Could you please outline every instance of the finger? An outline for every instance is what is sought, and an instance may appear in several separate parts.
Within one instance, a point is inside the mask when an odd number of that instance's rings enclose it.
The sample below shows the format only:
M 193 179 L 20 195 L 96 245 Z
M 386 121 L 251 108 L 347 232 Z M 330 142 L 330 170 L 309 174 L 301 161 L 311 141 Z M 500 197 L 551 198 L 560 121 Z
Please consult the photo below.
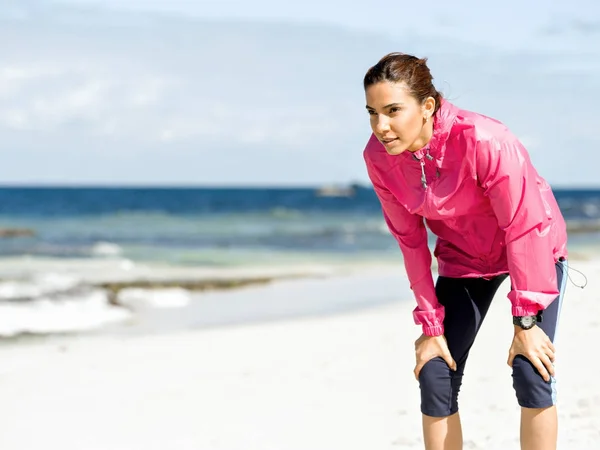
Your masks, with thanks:
M 416 340 L 415 341 L 415 349 L 420 345 L 423 341 L 425 337 L 426 336 L 422 335 Z
M 419 379 L 420 372 L 424 365 L 425 364 L 421 361 L 419 361 L 415 367 L 414 372 L 415 379 L 418 381 Z
M 509 356 L 507 362 L 508 366 L 512 367 L 513 365 L 514 357 L 515 359 L 515 354 L 511 351 L 509 351 Z
M 443 358 L 446 363 L 451 370 L 456 371 L 456 363 L 453 359 L 450 353 L 444 353 Z
M 548 355 L 543 354 L 540 358 L 541 362 L 543 363 L 549 374 L 549 375 L 553 376 L 555 375 L 554 368 L 554 367 Z
M 533 357 L 529 359 L 534 366 L 538 371 L 542 377 L 545 381 L 549 381 L 550 379 L 548 372 L 545 367 L 541 360 L 537 357 Z
M 548 347 L 549 348 L 544 349 L 544 353 L 547 355 L 550 360 L 550 361 L 554 363 L 555 359 L 555 354 L 553 350 Z
M 547 345 L 548 347 L 553 353 L 556 352 L 554 345 L 550 339 L 548 339 Z

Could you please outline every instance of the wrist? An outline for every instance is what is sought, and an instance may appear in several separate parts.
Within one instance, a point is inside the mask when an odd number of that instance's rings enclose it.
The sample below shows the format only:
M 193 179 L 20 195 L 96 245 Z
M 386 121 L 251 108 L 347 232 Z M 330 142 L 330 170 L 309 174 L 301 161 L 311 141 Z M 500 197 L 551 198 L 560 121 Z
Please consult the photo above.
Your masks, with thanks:
M 538 314 L 520 315 L 513 315 L 513 324 L 515 332 L 523 330 L 527 330 L 532 328 L 539 322 L 541 322 L 541 316 L 538 312 Z
M 521 327 L 517 325 L 513 325 L 514 336 L 520 333 L 526 332 L 531 330 L 531 328 L 527 329 Z
M 439 325 L 435 326 L 424 326 L 422 327 L 422 331 L 425 336 L 432 337 L 440 336 L 444 334 L 444 329 L 443 325 Z

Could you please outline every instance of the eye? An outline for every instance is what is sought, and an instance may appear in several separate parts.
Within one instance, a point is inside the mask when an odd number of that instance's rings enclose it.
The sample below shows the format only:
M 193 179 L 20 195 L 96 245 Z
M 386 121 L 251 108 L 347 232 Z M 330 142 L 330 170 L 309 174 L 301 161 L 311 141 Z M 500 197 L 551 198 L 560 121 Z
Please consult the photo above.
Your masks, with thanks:
M 372 110 L 368 110 L 368 114 L 371 115 L 376 115 L 376 112 Z
M 398 107 L 393 107 L 391 108 L 390 109 L 390 113 L 394 113 L 399 111 L 402 109 Z

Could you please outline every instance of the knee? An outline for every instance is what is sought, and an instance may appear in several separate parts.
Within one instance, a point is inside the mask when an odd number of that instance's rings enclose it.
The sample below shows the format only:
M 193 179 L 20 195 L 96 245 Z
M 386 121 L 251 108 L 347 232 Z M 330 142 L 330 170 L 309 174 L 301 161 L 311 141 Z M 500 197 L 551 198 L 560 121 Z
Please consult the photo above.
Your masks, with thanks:
M 434 392 L 448 386 L 450 381 L 452 371 L 449 368 L 445 361 L 440 357 L 436 357 L 426 363 L 423 367 L 419 375 L 420 390 L 428 392 Z
M 518 355 L 513 362 L 513 386 L 518 403 L 521 407 L 538 409 L 552 407 L 556 402 L 556 395 L 555 380 L 553 376 L 547 383 L 529 360 L 521 355 Z
M 421 411 L 424 415 L 432 417 L 446 417 L 455 414 L 458 410 L 458 395 L 462 380 L 462 367 L 455 372 L 451 370 L 442 358 L 435 358 L 424 365 L 419 375 L 419 384 L 421 392 Z

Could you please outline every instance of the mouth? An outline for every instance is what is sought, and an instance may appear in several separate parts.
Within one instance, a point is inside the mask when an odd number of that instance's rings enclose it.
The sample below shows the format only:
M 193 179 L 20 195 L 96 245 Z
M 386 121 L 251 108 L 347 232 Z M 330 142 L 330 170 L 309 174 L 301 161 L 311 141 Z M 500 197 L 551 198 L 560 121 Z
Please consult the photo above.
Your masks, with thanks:
M 381 139 L 381 142 L 386 146 L 390 145 L 395 142 L 398 141 L 398 138 L 395 138 L 391 139 Z

